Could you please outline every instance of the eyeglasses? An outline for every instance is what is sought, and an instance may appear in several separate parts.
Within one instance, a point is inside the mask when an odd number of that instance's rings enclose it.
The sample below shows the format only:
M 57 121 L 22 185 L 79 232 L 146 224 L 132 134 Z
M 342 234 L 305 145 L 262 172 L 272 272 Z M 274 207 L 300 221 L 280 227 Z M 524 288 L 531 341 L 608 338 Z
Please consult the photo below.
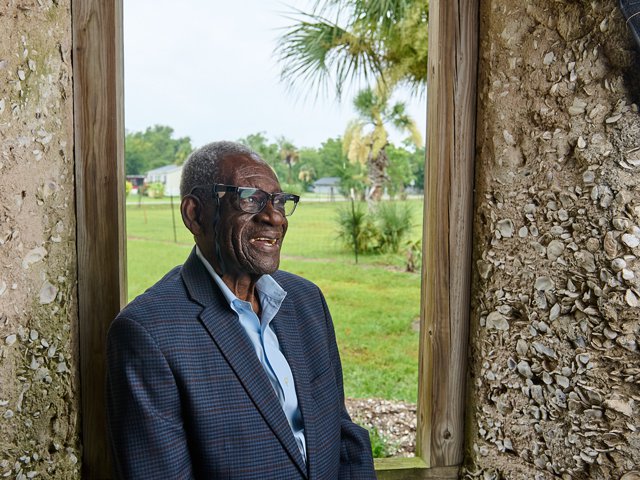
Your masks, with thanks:
M 237 207 L 244 212 L 252 214 L 256 214 L 262 211 L 270 199 L 274 209 L 285 216 L 289 216 L 293 214 L 300 198 L 298 195 L 287 193 L 275 193 L 271 194 L 257 188 L 232 186 L 220 184 L 213 184 L 211 185 L 201 185 L 193 187 L 190 193 L 197 189 L 211 189 L 212 196 L 215 196 L 217 202 L 226 193 L 236 193 Z

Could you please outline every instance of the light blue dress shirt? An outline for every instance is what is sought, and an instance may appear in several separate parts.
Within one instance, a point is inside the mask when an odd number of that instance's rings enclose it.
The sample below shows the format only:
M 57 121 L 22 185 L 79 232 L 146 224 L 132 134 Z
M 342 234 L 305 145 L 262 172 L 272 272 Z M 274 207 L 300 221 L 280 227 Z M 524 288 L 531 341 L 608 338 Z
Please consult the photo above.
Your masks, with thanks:
M 303 458 L 306 463 L 306 444 L 302 419 L 298 403 L 294 380 L 290 367 L 280 348 L 277 337 L 270 324 L 277 313 L 285 297 L 286 293 L 270 275 L 263 275 L 256 284 L 256 288 L 261 306 L 262 311 L 261 320 L 255 314 L 250 303 L 237 298 L 203 256 L 200 250 L 196 246 L 196 253 L 220 289 L 231 308 L 238 316 L 240 323 L 246 332 L 278 398 L 285 414 Z

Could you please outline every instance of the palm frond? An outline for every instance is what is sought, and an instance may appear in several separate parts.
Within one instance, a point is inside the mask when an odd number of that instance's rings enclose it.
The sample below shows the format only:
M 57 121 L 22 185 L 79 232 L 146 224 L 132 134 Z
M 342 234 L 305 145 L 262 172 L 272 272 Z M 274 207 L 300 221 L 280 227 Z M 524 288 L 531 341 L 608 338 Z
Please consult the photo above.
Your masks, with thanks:
M 347 154 L 350 148 L 350 144 L 355 141 L 359 141 L 361 137 L 361 133 L 363 128 L 362 122 L 357 119 L 349 121 L 345 130 L 342 140 L 343 149 L 343 153 Z
M 358 163 L 363 166 L 366 162 L 369 151 L 369 145 L 370 141 L 367 135 L 363 135 L 363 123 L 358 120 L 353 120 L 349 122 L 343 137 L 343 150 L 346 154 L 348 159 L 351 163 Z
M 356 94 L 353 101 L 353 105 L 355 110 L 361 117 L 371 121 L 373 116 L 372 112 L 375 106 L 378 102 L 378 99 L 371 88 L 365 88 Z
M 412 141 L 417 148 L 423 148 L 424 144 L 422 133 L 418 129 L 416 123 L 412 120 L 408 126 L 408 129 L 410 133 Z
M 381 70 L 380 62 L 374 45 L 368 37 L 346 29 L 320 15 L 297 12 L 293 18 L 298 23 L 286 28 L 276 47 L 277 60 L 282 65 L 281 79 L 291 87 L 302 85 L 313 87 L 307 90 L 326 91 L 329 81 L 333 79 L 338 98 L 340 98 L 345 84 L 360 77 L 366 80 L 371 73 Z
M 397 102 L 390 109 L 387 119 L 394 127 L 401 131 L 405 131 L 409 133 L 412 141 L 419 149 L 423 144 L 422 135 L 418 130 L 415 121 L 406 111 L 406 104 L 403 102 Z
M 382 149 L 384 149 L 388 143 L 388 133 L 386 129 L 382 123 L 376 124 L 376 125 L 371 133 L 371 156 L 376 157 Z

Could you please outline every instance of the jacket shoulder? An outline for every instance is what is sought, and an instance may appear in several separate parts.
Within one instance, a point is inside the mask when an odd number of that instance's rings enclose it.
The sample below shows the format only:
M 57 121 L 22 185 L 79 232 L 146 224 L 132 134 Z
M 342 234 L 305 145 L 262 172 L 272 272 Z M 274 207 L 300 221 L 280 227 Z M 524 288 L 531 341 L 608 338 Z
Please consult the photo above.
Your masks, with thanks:
M 160 312 L 166 310 L 167 305 L 175 304 L 185 300 L 187 296 L 183 281 L 181 277 L 181 272 L 182 266 L 176 266 L 157 282 L 143 293 L 139 295 L 123 308 L 118 317 L 140 320 L 149 315 L 153 316 L 153 312 Z
M 320 290 L 318 286 L 309 280 L 295 274 L 289 272 L 278 270 L 272 276 L 285 291 L 290 295 L 305 294 L 316 294 L 320 292 Z

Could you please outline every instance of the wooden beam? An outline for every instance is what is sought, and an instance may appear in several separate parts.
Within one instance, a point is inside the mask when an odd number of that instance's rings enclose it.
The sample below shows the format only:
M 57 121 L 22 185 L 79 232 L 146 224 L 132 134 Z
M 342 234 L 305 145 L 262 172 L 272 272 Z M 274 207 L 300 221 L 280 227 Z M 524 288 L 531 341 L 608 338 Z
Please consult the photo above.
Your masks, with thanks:
M 459 467 L 441 467 L 427 468 L 426 463 L 421 459 L 416 457 L 410 458 L 395 457 L 389 458 L 374 459 L 375 464 L 377 480 L 457 480 Z
M 470 298 L 475 143 L 478 0 L 431 0 L 429 11 L 429 55 L 427 123 L 427 163 L 425 181 L 425 201 L 423 241 L 423 267 L 419 378 L 417 453 L 430 467 L 461 465 L 463 458 L 466 361 Z
M 122 0 L 72 0 L 74 103 L 77 223 L 79 331 L 83 450 L 82 477 L 86 479 L 99 479 L 112 478 L 106 438 L 105 398 L 105 347 L 106 333 L 110 323 L 126 300 L 125 224 L 124 219 L 124 148 Z

